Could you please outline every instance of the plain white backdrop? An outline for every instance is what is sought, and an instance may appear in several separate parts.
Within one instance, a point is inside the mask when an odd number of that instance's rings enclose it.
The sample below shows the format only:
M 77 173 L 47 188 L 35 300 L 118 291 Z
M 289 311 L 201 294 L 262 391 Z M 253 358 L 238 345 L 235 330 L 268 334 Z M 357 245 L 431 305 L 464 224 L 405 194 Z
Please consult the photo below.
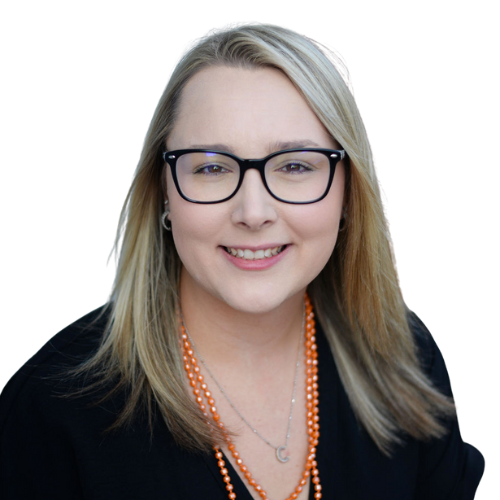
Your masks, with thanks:
M 239 22 L 259 21 L 282 25 L 316 39 L 341 55 L 349 70 L 351 84 L 371 141 L 392 233 L 402 288 L 406 301 L 430 329 L 442 351 L 450 373 L 464 439 L 477 447 L 486 458 L 486 471 L 476 497 L 480 500 L 500 498 L 494 471 L 500 470 L 498 424 L 499 267 L 499 136 L 500 96 L 498 16 L 492 1 L 374 1 L 240 2 L 105 1 L 9 1 L 0 4 L 1 81 L 0 102 L 0 204 L 1 242 L 0 388 L 16 370 L 59 330 L 107 300 L 114 273 L 114 259 L 107 263 L 118 219 L 153 111 L 175 64 L 185 49 L 211 29 Z

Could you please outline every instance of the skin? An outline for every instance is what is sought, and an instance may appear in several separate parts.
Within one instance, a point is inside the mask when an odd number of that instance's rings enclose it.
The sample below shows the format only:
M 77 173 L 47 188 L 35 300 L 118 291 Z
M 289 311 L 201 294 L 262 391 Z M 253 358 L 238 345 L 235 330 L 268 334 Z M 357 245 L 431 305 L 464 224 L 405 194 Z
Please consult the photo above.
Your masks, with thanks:
M 199 205 L 182 200 L 167 168 L 166 187 L 175 245 L 183 265 L 181 276 L 181 305 L 189 331 L 206 362 L 242 414 L 273 444 L 284 444 L 301 330 L 303 297 L 307 286 L 323 269 L 335 246 L 342 211 L 345 173 L 343 164 L 339 162 L 329 194 L 319 202 L 307 205 L 293 205 L 280 202 L 268 194 L 256 169 L 248 171 L 239 192 L 230 200 L 221 204 Z M 291 147 L 317 147 L 338 149 L 338 145 L 331 137 L 303 98 L 283 73 L 274 69 L 244 69 L 218 66 L 206 69 L 196 74 L 187 84 L 182 94 L 179 116 L 167 141 L 168 150 L 199 147 L 227 150 L 243 158 L 261 158 L 275 151 Z M 278 463 L 272 449 L 256 436 L 243 423 L 208 376 L 207 380 L 223 422 L 239 435 L 233 440 L 244 461 L 271 498 L 286 498 L 298 482 L 303 470 L 307 448 L 303 364 L 299 374 L 289 447 L 290 461 L 285 464 Z M 290 245 L 282 259 L 267 270 L 242 270 L 227 259 L 223 247 L 249 248 L 263 245 L 272 247 L 284 244 Z M 307 498 L 308 485 L 299 498 Z

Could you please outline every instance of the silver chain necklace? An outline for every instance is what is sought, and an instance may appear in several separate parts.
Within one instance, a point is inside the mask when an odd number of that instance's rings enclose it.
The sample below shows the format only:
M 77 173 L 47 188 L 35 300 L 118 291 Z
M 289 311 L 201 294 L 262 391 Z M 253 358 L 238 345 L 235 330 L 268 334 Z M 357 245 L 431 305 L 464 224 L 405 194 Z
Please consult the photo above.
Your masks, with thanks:
M 290 456 L 284 457 L 281 456 L 282 451 L 286 450 L 289 440 L 294 405 L 300 361 L 300 352 L 303 339 L 305 322 L 305 306 L 304 308 L 300 340 L 297 357 L 293 389 L 285 443 L 284 445 L 276 446 L 271 443 L 250 424 L 236 407 L 208 367 L 204 359 L 199 352 L 185 324 L 184 318 L 181 311 L 181 317 L 184 328 L 193 348 L 204 367 L 230 405 L 241 419 L 253 432 L 255 434 L 268 445 L 275 450 L 277 460 L 283 463 L 289 462 Z

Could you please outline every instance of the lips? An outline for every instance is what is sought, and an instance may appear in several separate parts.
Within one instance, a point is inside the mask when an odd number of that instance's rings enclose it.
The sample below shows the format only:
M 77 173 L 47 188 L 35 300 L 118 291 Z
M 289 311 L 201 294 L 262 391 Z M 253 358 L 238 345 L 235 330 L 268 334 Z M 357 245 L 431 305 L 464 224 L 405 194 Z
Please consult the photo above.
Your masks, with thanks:
M 272 257 L 277 255 L 283 251 L 288 245 L 280 245 L 282 246 L 271 247 L 254 251 L 250 249 L 246 248 L 223 247 L 227 253 L 239 259 L 246 260 L 264 260 Z

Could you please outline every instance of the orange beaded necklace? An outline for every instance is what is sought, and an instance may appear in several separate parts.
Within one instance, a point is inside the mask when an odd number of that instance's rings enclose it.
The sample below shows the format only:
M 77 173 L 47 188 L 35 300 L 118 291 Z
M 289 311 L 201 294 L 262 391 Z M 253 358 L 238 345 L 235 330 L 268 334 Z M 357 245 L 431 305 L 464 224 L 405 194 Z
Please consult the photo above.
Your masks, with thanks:
M 306 292 L 305 296 L 306 322 L 305 344 L 306 350 L 306 395 L 307 429 L 309 445 L 308 453 L 302 478 L 296 488 L 286 500 L 295 500 L 302 491 L 310 475 L 315 489 L 314 498 L 319 500 L 322 496 L 319 475 L 316 458 L 316 450 L 319 438 L 318 379 L 318 360 L 314 314 L 311 302 Z M 209 419 L 209 411 L 215 423 L 224 433 L 226 443 L 241 471 L 249 483 L 264 500 L 268 498 L 266 491 L 257 482 L 244 464 L 229 435 L 224 432 L 225 427 L 218 414 L 215 402 L 201 373 L 188 336 L 183 325 L 181 327 L 182 335 L 184 367 L 197 402 L 204 416 Z M 229 499 L 235 499 L 236 495 L 223 459 L 223 455 L 218 445 L 214 445 L 215 455 L 228 492 Z M 209 408 L 207 412 L 207 403 Z

